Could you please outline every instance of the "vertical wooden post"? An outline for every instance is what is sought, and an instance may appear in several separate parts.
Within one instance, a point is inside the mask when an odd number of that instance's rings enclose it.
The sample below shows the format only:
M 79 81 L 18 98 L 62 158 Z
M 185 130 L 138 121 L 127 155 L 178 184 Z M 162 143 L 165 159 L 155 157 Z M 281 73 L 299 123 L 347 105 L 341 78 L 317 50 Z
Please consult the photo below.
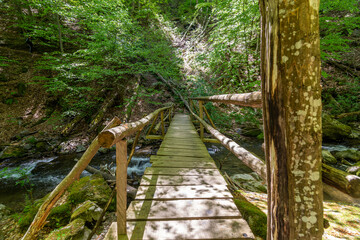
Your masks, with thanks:
M 164 111 L 161 111 L 161 135 L 164 136 L 165 134 L 164 119 Z
M 192 99 L 189 100 L 190 104 L 190 109 L 192 112 L 194 108 L 194 104 Z M 190 114 L 190 119 L 193 120 L 193 116 L 194 115 Z
M 151 133 L 154 127 L 156 121 L 158 117 L 158 113 L 154 118 L 154 119 L 146 135 L 152 134 Z
M 215 126 L 213 121 L 212 120 L 210 115 L 204 105 L 203 107 L 204 111 L 213 128 L 217 129 L 216 128 L 216 126 Z
M 171 123 L 173 111 L 173 107 L 171 107 L 169 111 L 170 111 L 169 114 L 169 125 Z
M 117 227 L 118 239 L 127 239 L 126 220 L 127 195 L 126 189 L 127 185 L 127 144 L 126 140 L 122 140 L 116 143 L 116 182 L 117 192 L 116 196 L 117 196 L 116 212 L 117 218 Z
M 131 151 L 127 161 L 127 165 L 129 164 L 134 154 L 136 146 L 138 142 L 138 140 L 140 136 L 142 129 L 140 129 L 137 134 L 133 143 Z
M 199 114 L 201 119 L 203 120 L 203 102 L 201 101 L 199 101 Z M 200 121 L 200 137 L 202 141 L 204 137 L 204 127 L 201 123 Z

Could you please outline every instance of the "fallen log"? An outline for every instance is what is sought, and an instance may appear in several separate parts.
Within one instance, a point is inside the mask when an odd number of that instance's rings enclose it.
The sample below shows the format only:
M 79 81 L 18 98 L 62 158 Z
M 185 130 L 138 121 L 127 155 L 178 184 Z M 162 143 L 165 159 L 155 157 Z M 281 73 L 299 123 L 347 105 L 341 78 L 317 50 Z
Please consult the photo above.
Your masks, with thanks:
M 331 197 L 331 200 L 333 200 L 346 203 L 355 204 L 353 203 L 360 204 L 360 198 L 356 198 L 352 197 L 349 195 L 338 189 L 323 182 L 323 192 L 327 194 L 327 195 Z
M 360 111 L 355 111 L 357 112 L 343 113 L 341 114 L 336 116 L 335 118 L 338 119 L 345 118 L 345 117 L 360 115 Z
M 252 93 L 234 94 L 230 94 L 218 95 L 202 97 L 198 97 L 190 98 L 193 100 L 206 101 L 223 103 L 228 104 L 233 104 L 241 106 L 245 106 L 257 108 L 261 108 L 262 106 L 262 99 L 261 92 L 250 92 Z
M 344 71 L 348 73 L 353 77 L 360 77 L 360 74 L 355 70 L 350 67 L 338 62 L 330 60 L 325 61 L 329 64 L 330 64 L 338 68 L 339 69 Z
M 51 210 L 61 196 L 64 192 L 74 181 L 78 179 L 83 171 L 97 152 L 100 147 L 97 136 L 92 142 L 88 148 L 84 153 L 80 159 L 70 172 L 57 186 L 50 194 L 40 207 L 35 217 L 24 236 L 23 236 L 22 240 L 31 240 L 36 239 L 39 232 L 45 224 L 48 216 Z M 121 121 L 116 116 L 103 130 L 109 129 L 118 125 Z
M 70 122 L 69 122 L 61 132 L 61 135 L 64 136 L 68 136 L 74 128 L 84 117 L 83 115 L 79 115 L 77 116 Z
M 90 132 L 94 131 L 102 120 L 105 114 L 108 109 L 108 108 L 112 106 L 115 100 L 118 95 L 117 91 L 116 93 L 112 94 L 109 95 L 109 96 L 102 105 L 100 109 L 97 113 L 96 115 L 91 122 L 89 128 L 89 132 Z
M 360 177 L 348 173 L 325 164 L 322 164 L 322 178 L 324 182 L 335 187 L 351 196 L 352 197 L 356 198 L 360 198 Z

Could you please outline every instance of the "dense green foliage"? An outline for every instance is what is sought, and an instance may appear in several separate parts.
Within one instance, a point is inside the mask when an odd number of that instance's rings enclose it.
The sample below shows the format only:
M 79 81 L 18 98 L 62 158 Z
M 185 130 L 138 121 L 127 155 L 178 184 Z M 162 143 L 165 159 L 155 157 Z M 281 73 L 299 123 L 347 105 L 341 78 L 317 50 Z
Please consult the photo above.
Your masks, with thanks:
M 34 79 L 43 84 L 52 95 L 58 97 L 63 112 L 71 112 L 76 115 L 93 113 L 109 91 L 123 92 L 129 84 L 134 83 L 134 76 L 148 72 L 159 73 L 168 78 L 179 78 L 180 73 L 178 64 L 182 62 L 176 57 L 174 51 L 168 39 L 158 26 L 160 24 L 159 17 L 156 13 L 157 4 L 162 1 L 136 3 L 136 14 L 129 15 L 129 11 L 134 11 L 132 2 L 118 0 L 110 1 L 99 0 L 83 1 L 65 1 L 35 0 L 25 1 L 20 0 L 8 3 L 17 17 L 17 26 L 22 29 L 26 37 L 32 36 L 37 52 L 46 51 L 42 60 L 38 64 L 39 76 Z
M 64 116 L 91 115 L 95 113 L 109 92 L 117 91 L 121 95 L 137 82 L 138 77 L 144 74 L 161 74 L 164 78 L 177 81 L 181 86 L 181 90 L 185 96 L 209 95 L 223 93 L 239 93 L 260 90 L 259 64 L 260 58 L 260 15 L 257 1 L 249 0 L 195 0 L 179 0 L 175 1 L 161 0 L 111 0 L 80 0 L 64 1 L 42 0 L 4 0 L 3 4 L 16 20 L 15 25 L 23 32 L 24 37 L 33 36 L 36 51 L 46 53 L 38 64 L 39 74 L 36 81 L 44 84 L 48 91 L 57 98 Z M 357 0 L 323 0 L 320 7 L 320 23 L 322 58 L 324 63 L 336 61 L 352 64 L 344 54 L 357 46 L 360 24 L 360 8 Z M 337 83 L 335 87 L 324 87 L 325 108 L 333 114 L 359 110 L 358 87 L 358 75 L 352 73 L 347 79 L 344 75 L 334 77 L 332 72 L 323 69 L 323 81 L 333 78 Z M 246 110 L 232 110 L 237 122 L 251 121 L 258 125 L 261 121 L 261 112 Z M 229 114 L 220 112 L 212 106 L 208 106 L 210 113 L 217 123 L 230 122 Z M 134 91 L 150 99 L 155 93 L 148 87 L 141 86 Z M 121 107 L 132 106 L 131 98 L 116 104 Z M 0 65 L 9 64 L 8 59 L 1 58 Z

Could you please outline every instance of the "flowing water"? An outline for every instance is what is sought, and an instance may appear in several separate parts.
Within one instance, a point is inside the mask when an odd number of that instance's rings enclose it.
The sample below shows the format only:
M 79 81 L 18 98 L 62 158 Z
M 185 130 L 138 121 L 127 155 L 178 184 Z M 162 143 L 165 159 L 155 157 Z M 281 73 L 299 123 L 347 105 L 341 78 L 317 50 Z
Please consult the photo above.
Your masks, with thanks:
M 30 196 L 26 190 L 33 189 L 33 195 L 34 199 L 40 198 L 52 191 L 71 170 L 75 164 L 74 158 L 80 158 L 82 154 L 70 154 L 60 156 L 38 159 L 18 160 L 10 159 L 1 163 L 0 170 L 0 204 L 4 204 L 14 209 L 20 209 L 27 196 Z M 128 177 L 130 178 L 142 175 L 146 167 L 151 166 L 148 157 L 138 156 L 134 156 L 128 167 Z M 97 154 L 92 160 L 90 164 L 93 167 L 99 169 L 101 165 L 108 165 L 114 169 L 116 159 L 115 152 L 111 152 L 104 154 Z M 81 177 L 89 175 L 91 174 L 85 170 L 81 175 Z M 22 185 L 20 181 L 24 179 L 28 180 L 28 184 Z
M 70 171 L 75 164 L 74 158 L 81 158 L 81 153 L 39 159 L 17 160 L 11 159 L 2 162 L 0 166 L 0 204 L 4 204 L 14 209 L 20 209 L 27 195 L 27 190 L 33 188 L 33 195 L 34 199 L 40 198 L 53 190 L 57 185 Z M 237 174 L 244 174 L 253 172 L 245 164 L 220 144 L 206 144 L 209 152 L 215 161 L 218 168 L 225 172 L 231 177 Z M 128 167 L 128 178 L 133 179 L 136 185 L 137 180 L 142 176 L 146 168 L 152 165 L 150 164 L 149 157 L 143 156 L 134 156 Z M 89 165 L 99 169 L 101 165 L 108 165 L 113 171 L 115 168 L 115 152 L 103 154 L 97 153 Z M 244 141 L 237 141 L 240 145 L 260 158 L 264 160 L 264 154 L 261 147 L 263 141 L 256 139 Z M 323 148 L 330 151 L 339 151 L 349 149 L 348 147 L 340 145 L 324 145 Z M 22 186 L 20 182 L 27 175 L 27 180 L 34 187 L 30 187 L 28 183 Z M 86 170 L 82 173 L 82 177 L 90 174 Z M 18 168 L 22 170 L 15 170 Z

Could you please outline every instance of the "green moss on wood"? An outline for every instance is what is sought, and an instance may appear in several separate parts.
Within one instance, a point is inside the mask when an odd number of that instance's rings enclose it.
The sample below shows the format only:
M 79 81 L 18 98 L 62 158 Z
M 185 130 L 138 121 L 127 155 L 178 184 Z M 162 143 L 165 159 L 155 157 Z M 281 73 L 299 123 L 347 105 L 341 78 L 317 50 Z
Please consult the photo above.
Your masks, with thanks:
M 238 190 L 237 192 L 233 193 L 234 197 L 234 201 L 237 207 L 241 213 L 243 217 L 247 222 L 249 226 L 254 234 L 255 235 L 262 238 L 262 239 L 266 239 L 267 229 L 267 218 L 266 214 L 262 212 L 259 208 L 251 203 L 243 196 L 241 194 Z

